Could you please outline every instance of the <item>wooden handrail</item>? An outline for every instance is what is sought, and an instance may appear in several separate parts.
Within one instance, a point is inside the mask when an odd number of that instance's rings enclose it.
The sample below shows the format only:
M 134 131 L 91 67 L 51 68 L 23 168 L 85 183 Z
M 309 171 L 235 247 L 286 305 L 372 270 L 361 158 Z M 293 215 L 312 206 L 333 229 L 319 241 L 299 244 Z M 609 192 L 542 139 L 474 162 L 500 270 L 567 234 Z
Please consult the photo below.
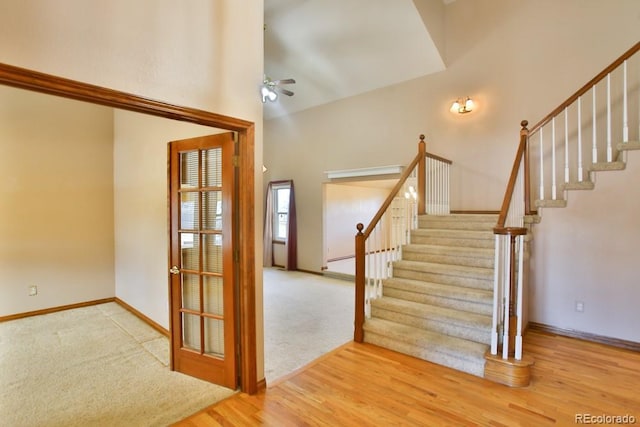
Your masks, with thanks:
M 554 117 L 563 111 L 567 107 L 574 102 L 581 96 L 588 92 L 591 88 L 619 66 L 626 60 L 628 59 L 640 49 L 640 42 L 637 42 L 634 46 L 627 51 L 577 91 L 539 122 L 530 129 L 530 134 L 533 134 L 550 121 Z
M 524 120 L 521 122 L 520 141 L 510 176 L 497 223 L 496 228 L 499 229 L 503 229 L 507 218 L 508 212 L 515 186 L 519 169 L 526 151 L 529 131 L 527 130 L 528 121 Z M 529 193 L 525 187 L 525 204 L 529 197 Z M 529 213 L 527 208 L 525 208 L 528 214 Z
M 397 182 L 380 208 L 374 216 L 363 233 L 364 239 L 368 238 L 371 233 L 383 215 L 410 175 L 423 156 L 420 151 L 412 161 L 405 169 Z M 420 135 L 421 140 L 420 144 L 424 144 L 424 135 Z M 424 195 L 419 195 L 419 197 L 424 198 Z
M 424 155 L 428 158 L 429 158 L 451 165 L 453 162 L 450 160 L 430 153 L 427 153 Z

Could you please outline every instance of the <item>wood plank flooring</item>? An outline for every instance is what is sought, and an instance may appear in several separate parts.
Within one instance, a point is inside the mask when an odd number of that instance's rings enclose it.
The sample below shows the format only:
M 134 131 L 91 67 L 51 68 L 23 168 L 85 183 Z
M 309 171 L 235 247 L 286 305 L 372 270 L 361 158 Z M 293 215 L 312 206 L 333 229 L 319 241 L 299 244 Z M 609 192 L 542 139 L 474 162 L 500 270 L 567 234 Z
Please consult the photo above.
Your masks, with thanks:
M 575 425 L 577 414 L 635 417 L 636 424 L 640 424 L 640 353 L 531 330 L 525 337 L 525 352 L 535 359 L 531 385 L 525 388 L 514 389 L 437 365 L 367 344 L 348 343 L 298 371 L 279 380 L 257 395 L 251 396 L 239 393 L 176 424 L 185 427 L 220 426 L 457 426 L 518 426 Z

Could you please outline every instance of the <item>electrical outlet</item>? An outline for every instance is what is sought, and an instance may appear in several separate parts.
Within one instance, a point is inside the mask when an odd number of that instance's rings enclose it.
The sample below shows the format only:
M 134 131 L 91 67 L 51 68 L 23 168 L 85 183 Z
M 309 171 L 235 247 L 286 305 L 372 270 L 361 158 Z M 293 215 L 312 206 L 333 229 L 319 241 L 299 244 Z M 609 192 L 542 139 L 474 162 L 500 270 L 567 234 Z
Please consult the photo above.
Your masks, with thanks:
M 38 291 L 37 292 L 37 287 L 36 285 L 33 285 L 29 286 L 29 296 L 36 296 Z
M 580 301 L 576 301 L 575 304 L 575 311 L 578 312 L 584 312 L 584 302 Z

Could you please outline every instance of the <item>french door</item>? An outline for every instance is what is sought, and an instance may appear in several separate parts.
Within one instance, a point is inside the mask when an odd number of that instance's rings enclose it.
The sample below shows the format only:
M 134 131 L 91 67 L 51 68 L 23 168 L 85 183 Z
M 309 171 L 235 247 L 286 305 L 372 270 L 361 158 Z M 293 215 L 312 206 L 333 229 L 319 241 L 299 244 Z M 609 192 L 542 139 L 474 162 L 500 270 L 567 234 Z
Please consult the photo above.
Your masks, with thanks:
M 209 136 L 169 142 L 170 246 L 170 274 L 171 369 L 234 389 L 238 383 L 236 352 L 236 312 L 234 247 L 235 243 L 234 205 L 235 201 L 234 134 L 231 132 Z

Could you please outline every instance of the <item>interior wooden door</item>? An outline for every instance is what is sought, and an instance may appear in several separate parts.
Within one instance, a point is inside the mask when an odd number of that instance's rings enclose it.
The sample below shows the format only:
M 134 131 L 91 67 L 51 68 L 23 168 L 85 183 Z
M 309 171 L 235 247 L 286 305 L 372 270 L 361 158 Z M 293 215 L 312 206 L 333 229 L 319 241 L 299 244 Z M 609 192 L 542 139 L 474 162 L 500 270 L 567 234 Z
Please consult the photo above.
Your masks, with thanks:
M 169 146 L 170 245 L 171 366 L 174 370 L 234 389 L 238 383 L 236 352 L 236 308 L 234 258 L 235 233 L 234 214 L 235 174 L 233 162 L 234 150 L 234 133 L 227 133 L 170 142 Z

